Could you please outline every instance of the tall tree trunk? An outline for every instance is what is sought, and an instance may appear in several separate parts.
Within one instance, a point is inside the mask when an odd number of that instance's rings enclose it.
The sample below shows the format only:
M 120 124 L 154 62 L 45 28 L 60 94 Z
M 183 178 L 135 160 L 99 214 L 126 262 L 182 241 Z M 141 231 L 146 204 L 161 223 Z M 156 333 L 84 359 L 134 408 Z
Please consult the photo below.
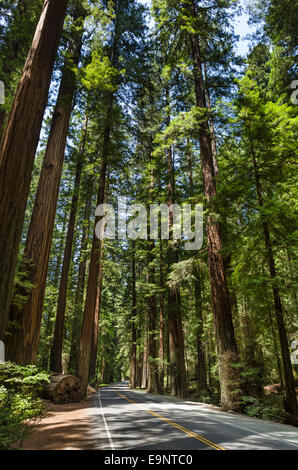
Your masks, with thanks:
M 143 355 L 143 351 L 140 346 L 141 333 L 140 328 L 137 328 L 136 332 L 137 334 L 137 340 L 136 338 L 137 344 L 137 353 L 139 352 L 139 354 L 137 354 L 137 370 L 136 380 L 137 388 L 141 388 L 142 384 L 142 375 Z
M 202 301 L 202 280 L 199 272 L 197 278 L 195 282 L 195 307 L 197 322 L 196 340 L 197 352 L 197 376 L 198 390 L 201 392 L 205 392 L 207 389 L 207 374 L 205 354 L 204 346 L 202 341 L 203 329 L 203 319 L 202 310 L 203 306 Z
M 212 216 L 207 215 L 207 242 L 208 260 L 212 298 L 212 305 L 214 321 L 217 351 L 219 358 L 219 372 L 221 388 L 221 403 L 224 408 L 229 409 L 239 409 L 240 405 L 239 401 L 239 397 L 234 390 L 239 388 L 239 374 L 233 364 L 238 361 L 238 357 L 233 325 L 228 286 L 226 278 L 222 253 L 222 242 L 219 223 Z M 215 202 L 216 194 L 216 189 L 212 151 L 208 116 L 206 115 L 205 121 L 200 121 L 199 126 L 199 135 L 202 167 L 205 195 L 209 210 L 216 212 Z M 198 35 L 194 34 L 190 34 L 190 40 L 192 51 L 194 67 L 193 71 L 197 106 L 207 111 L 205 88 L 202 71 L 202 62 Z M 196 10 L 194 1 L 192 1 L 192 14 L 196 17 Z
M 68 370 L 73 373 L 78 369 L 78 356 L 80 337 L 82 311 L 84 292 L 86 272 L 86 263 L 87 259 L 86 252 L 88 245 L 90 227 L 91 205 L 93 182 L 91 178 L 87 180 L 87 192 L 84 213 L 83 231 L 82 232 L 80 252 L 80 259 L 76 292 L 74 315 L 72 326 L 72 332 L 70 353 L 68 366 Z
M 131 266 L 132 272 L 132 309 L 131 332 L 131 346 L 130 365 L 131 363 L 130 372 L 130 382 L 131 388 L 136 388 L 137 384 L 137 337 L 136 320 L 137 310 L 136 300 L 137 302 L 136 293 L 136 278 L 135 255 L 135 245 L 133 242 L 132 251 L 132 268 Z
M 269 227 L 266 219 L 262 217 L 262 226 L 268 266 L 270 277 L 272 280 L 272 290 L 274 302 L 274 308 L 280 343 L 284 377 L 284 381 L 286 400 L 286 410 L 294 414 L 298 414 L 298 409 L 293 372 L 290 356 L 288 341 L 281 300 L 278 284 L 274 257 L 271 243 Z M 254 172 L 255 181 L 258 198 L 258 203 L 262 211 L 264 204 L 263 193 L 257 162 L 256 154 L 252 139 L 250 138 L 251 149 Z
M 15 77 L 20 75 L 22 71 L 26 57 L 26 53 L 28 52 L 36 24 L 35 18 L 32 11 L 28 10 L 29 5 L 33 6 L 35 12 L 39 13 L 42 7 L 43 0 L 35 1 L 33 4 L 31 0 L 18 1 L 12 10 L 12 18 L 8 32 L 1 40 L 2 46 L 0 50 L 0 56 L 4 58 L 1 65 L 1 72 L 0 79 L 5 83 L 5 89 L 9 90 L 11 98 L 12 100 L 15 90 L 14 88 L 16 81 Z M 7 117 L 7 105 L 0 110 L 0 142 L 2 137 Z
M 207 374 L 205 354 L 204 347 L 202 340 L 203 330 L 203 317 L 202 308 L 203 310 L 202 293 L 203 283 L 199 269 L 196 269 L 194 273 L 196 278 L 194 282 L 195 294 L 195 309 L 197 321 L 196 339 L 197 357 L 196 371 L 197 375 L 198 390 L 201 392 L 207 390 Z M 187 144 L 188 170 L 189 178 L 190 196 L 194 197 L 193 177 L 192 158 L 190 145 L 188 140 Z
M 100 246 L 99 261 L 99 266 L 97 295 L 96 300 L 96 305 L 95 309 L 93 331 L 91 345 L 91 353 L 90 364 L 89 379 L 91 380 L 96 377 L 96 370 L 98 347 L 98 340 L 99 334 L 98 327 L 100 318 L 101 302 L 102 297 L 103 277 L 103 263 L 104 243 L 104 239 L 102 238 Z M 108 202 L 108 189 L 105 190 L 104 204 Z
M 273 340 L 274 352 L 279 380 L 280 380 L 280 384 L 282 393 L 284 393 L 284 382 L 281 363 L 280 358 L 278 344 L 278 339 L 277 341 L 272 315 L 270 309 L 268 313 L 269 318 L 270 326 L 271 331 Z
M 76 77 L 74 69 L 79 60 L 83 30 L 79 28 L 75 19 L 81 18 L 82 9 L 78 8 L 75 13 L 73 35 L 69 43 L 69 55 L 66 59 L 64 67 L 57 101 L 53 117 L 46 151 L 41 172 L 32 215 L 23 256 L 22 265 L 27 272 L 28 280 L 34 285 L 29 296 L 20 310 L 13 305 L 11 311 L 11 318 L 19 321 L 21 325 L 17 330 L 15 334 L 14 348 L 9 347 L 10 359 L 19 364 L 33 364 L 36 360 L 46 282 L 47 271 L 59 190 L 66 143 L 76 83 Z
M 1 190 L 0 203 L 0 276 L 1 280 L 0 291 L 0 339 L 5 341 L 5 335 L 13 292 L 13 280 L 17 262 L 18 250 L 24 219 L 26 205 L 29 192 L 32 170 L 44 113 L 46 106 L 52 71 L 66 11 L 68 0 L 45 0 L 41 15 L 16 93 L 1 144 L 0 151 L 0 186 Z
M 98 283 L 96 303 L 95 312 L 94 316 L 92 337 L 91 346 L 90 368 L 89 375 L 89 380 L 93 380 L 96 376 L 96 370 L 98 347 L 98 335 L 99 337 L 98 327 L 100 318 L 101 302 L 102 295 L 103 277 L 103 255 L 104 241 L 102 240 L 99 257 L 99 266 Z
M 214 175 L 216 177 L 218 176 L 219 172 L 218 164 L 217 159 L 217 154 L 216 139 L 214 125 L 212 113 L 211 103 L 209 91 L 207 84 L 207 66 L 205 61 L 204 65 L 205 79 L 205 89 L 207 106 L 209 117 L 209 125 L 211 141 L 211 147 L 213 159 Z
M 150 287 L 150 292 L 152 292 L 149 298 L 149 304 L 148 347 L 148 392 L 158 393 L 158 375 L 156 359 L 157 355 L 156 332 L 156 301 L 155 288 L 155 276 L 154 255 L 153 251 L 155 247 L 154 241 L 148 240 L 148 253 L 147 257 L 148 263 L 148 280 Z M 150 137 L 150 166 L 151 164 L 150 174 L 149 195 L 150 203 L 153 203 L 154 198 L 153 194 L 154 188 L 154 171 L 152 163 L 152 140 Z
M 169 324 L 168 315 L 167 313 L 166 324 L 167 328 L 166 329 L 166 353 L 167 357 L 166 376 L 166 390 L 169 391 L 170 391 L 170 343 L 169 338 L 170 340 L 169 329 Z
M 170 391 L 171 395 L 175 395 L 182 398 L 186 397 L 187 392 L 186 383 L 186 376 L 184 350 L 184 340 L 182 328 L 182 323 L 180 297 L 179 289 L 168 288 L 168 318 L 169 340 L 170 372 Z M 167 203 L 170 208 L 175 202 L 175 172 L 171 147 L 166 150 L 167 158 L 168 177 L 167 192 Z M 168 270 L 170 270 L 172 265 L 178 262 L 178 253 L 177 248 L 173 244 L 173 226 L 174 218 L 173 211 L 169 211 L 169 240 L 167 252 L 167 256 Z M 166 91 L 166 96 L 168 113 L 167 118 L 167 126 L 171 125 L 170 124 L 169 97 L 169 90 L 167 86 Z
M 95 232 L 95 227 L 99 221 L 99 217 L 95 217 L 95 222 L 91 252 L 91 256 L 87 289 L 85 306 L 80 341 L 78 365 L 78 375 L 81 379 L 82 395 L 86 397 L 90 370 L 90 363 L 92 351 L 92 340 L 94 333 L 94 324 L 95 318 L 99 276 L 99 263 L 102 246 L 102 240 L 98 239 Z M 104 203 L 105 190 L 107 166 L 107 159 L 109 150 L 111 126 L 112 111 L 114 95 L 110 93 L 107 109 L 107 114 L 106 123 L 104 131 L 102 159 L 100 169 L 100 174 L 97 201 L 97 206 Z
M 159 297 L 159 351 L 158 355 L 159 359 L 158 372 L 158 390 L 160 394 L 164 394 L 164 321 L 165 323 L 164 314 L 164 286 L 163 265 L 162 242 L 160 239 L 160 244 L 159 249 L 160 247 L 159 266 L 159 278 L 160 276 L 159 285 L 160 290 Z
M 42 354 L 41 359 L 41 364 L 44 369 L 48 370 L 49 366 L 50 348 L 52 337 L 52 317 L 48 314 L 44 320 L 45 330 L 45 343 Z M 59 277 L 61 269 L 61 264 L 63 254 L 63 250 L 65 239 L 65 233 L 67 221 L 68 214 L 66 209 L 64 212 L 62 229 L 58 251 L 58 255 L 57 257 L 53 283 L 54 286 L 58 286 L 59 281 Z M 51 304 L 56 303 L 56 292 L 51 295 Z
M 158 384 L 157 365 L 156 361 L 157 353 L 157 348 L 155 334 L 156 336 L 156 298 L 155 292 L 150 295 L 149 302 L 149 310 L 148 341 L 148 392 L 158 393 Z M 154 246 L 154 242 L 149 242 L 148 265 L 148 281 L 150 285 L 150 290 L 154 289 L 153 285 L 155 284 L 155 276 L 154 267 L 151 265 L 154 261 L 154 257 L 151 251 Z
M 63 339 L 65 316 L 67 292 L 68 280 L 71 259 L 73 242 L 75 229 L 75 225 L 78 203 L 81 178 L 83 164 L 84 158 L 88 124 L 88 117 L 86 113 L 83 127 L 82 140 L 79 151 L 72 197 L 71 207 L 66 239 L 60 283 L 58 298 L 57 310 L 53 341 L 51 350 L 50 365 L 50 370 L 58 373 L 62 373 L 62 357 Z
M 144 336 L 143 343 L 142 366 L 141 383 L 141 387 L 142 389 L 146 389 L 148 385 L 148 323 L 149 319 L 148 315 L 148 311 L 146 312 L 145 321 Z

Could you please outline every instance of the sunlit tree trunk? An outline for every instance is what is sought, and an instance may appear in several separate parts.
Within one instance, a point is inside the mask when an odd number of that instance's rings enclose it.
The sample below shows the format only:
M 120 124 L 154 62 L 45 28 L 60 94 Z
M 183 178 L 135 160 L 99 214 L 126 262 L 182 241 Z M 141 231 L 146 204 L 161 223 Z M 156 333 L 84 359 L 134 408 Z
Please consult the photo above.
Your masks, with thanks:
M 0 186 L 1 190 L 0 201 L 0 276 L 1 280 L 0 291 L 0 339 L 4 340 L 7 326 L 9 311 L 13 293 L 13 280 L 17 263 L 18 249 L 23 225 L 26 205 L 29 192 L 32 170 L 44 113 L 47 102 L 48 94 L 53 67 L 67 6 L 67 0 L 45 0 L 41 15 L 16 93 L 1 144 L 0 151 Z M 31 362 L 31 354 L 24 351 L 20 357 L 22 364 L 29 356 Z M 28 340 L 31 341 L 30 330 L 35 329 L 35 325 L 28 325 Z
M 75 230 L 75 226 L 79 195 L 80 186 L 84 157 L 88 123 L 88 117 L 86 114 L 83 129 L 82 140 L 79 152 L 74 183 L 72 200 L 65 245 L 64 252 L 62 270 L 59 289 L 57 309 L 54 333 L 53 341 L 51 350 L 50 365 L 50 370 L 58 373 L 62 373 L 62 357 L 63 339 L 65 316 L 67 293 L 68 279 L 72 253 L 72 249 Z
M 13 348 L 8 343 L 10 359 L 20 364 L 34 363 L 36 359 L 40 330 L 48 264 L 60 184 L 67 137 L 76 83 L 76 78 L 74 67 L 78 65 L 83 31 L 75 22 L 73 35 L 70 40 L 68 49 L 69 55 L 66 59 L 64 67 L 57 101 L 54 112 L 48 141 L 38 186 L 32 215 L 21 265 L 27 272 L 27 278 L 34 286 L 20 310 L 12 304 L 10 316 L 12 320 L 17 320 L 21 326 L 15 330 Z M 78 18 L 83 18 L 79 15 L 81 9 L 74 15 L 74 21 Z
M 229 293 L 225 272 L 222 251 L 222 241 L 219 223 L 211 215 L 207 215 L 207 242 L 208 260 L 211 288 L 213 313 L 217 350 L 219 361 L 219 372 L 221 388 L 221 403 L 224 408 L 231 409 L 239 409 L 239 396 L 235 393 L 235 389 L 239 389 L 239 376 L 236 369 L 233 365 L 238 362 L 238 357 L 233 325 Z M 209 211 L 216 212 L 215 202 L 216 194 L 216 189 L 214 168 L 208 116 L 206 113 L 206 120 L 200 120 L 199 127 L 199 137 L 205 196 Z M 197 34 L 190 34 L 190 44 L 192 49 L 194 82 L 195 83 L 196 105 L 207 112 L 206 96 L 202 70 L 202 62 L 199 42 L 199 38 Z M 192 14 L 196 16 L 195 2 L 192 1 Z
M 182 398 L 186 397 L 187 392 L 186 383 L 186 376 L 184 350 L 184 340 L 182 328 L 182 320 L 180 296 L 179 289 L 168 288 L 168 320 L 169 342 L 169 355 L 170 363 L 169 367 L 170 375 L 170 391 L 171 395 L 175 395 Z M 166 150 L 167 164 L 167 177 L 168 181 L 167 188 L 167 203 L 170 208 L 175 202 L 175 172 L 171 147 Z M 172 265 L 178 262 L 178 253 L 177 248 L 173 244 L 173 211 L 169 210 L 169 241 L 167 251 L 167 257 L 168 269 L 170 270 Z M 169 97 L 169 90 L 167 86 L 166 91 L 167 108 L 168 110 L 167 119 L 167 126 L 171 125 L 170 124 Z
M 80 254 L 80 258 L 76 291 L 74 315 L 72 326 L 72 332 L 70 353 L 68 366 L 68 370 L 73 373 L 78 369 L 78 355 L 80 338 L 80 334 L 83 312 L 83 302 L 85 282 L 86 272 L 86 265 L 87 257 L 86 252 L 88 245 L 90 225 L 91 205 L 93 182 L 91 178 L 87 180 L 87 192 L 84 212 L 83 229 L 81 239 Z
M 89 272 L 83 320 L 80 341 L 78 363 L 78 375 L 81 380 L 82 395 L 86 397 L 90 371 L 90 364 L 92 352 L 92 344 L 94 333 L 94 328 L 99 326 L 95 325 L 96 317 L 96 309 L 98 286 L 100 270 L 99 269 L 99 263 L 101 258 L 102 242 L 97 236 L 95 232 L 95 228 L 100 219 L 96 216 L 94 228 Z M 107 166 L 107 160 L 110 141 L 111 126 L 112 110 L 114 97 L 111 93 L 108 99 L 105 130 L 104 128 L 102 159 L 100 169 L 98 192 L 97 201 L 97 206 L 104 204 L 106 180 Z

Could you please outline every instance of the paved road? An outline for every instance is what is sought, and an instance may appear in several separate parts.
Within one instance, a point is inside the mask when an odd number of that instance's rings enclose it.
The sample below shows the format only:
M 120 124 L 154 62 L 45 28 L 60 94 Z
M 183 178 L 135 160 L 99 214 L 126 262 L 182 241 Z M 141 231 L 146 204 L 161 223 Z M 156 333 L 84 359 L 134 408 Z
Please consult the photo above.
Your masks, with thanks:
M 298 429 L 294 427 L 260 420 L 230 413 L 221 412 L 204 405 L 189 401 L 168 397 L 159 396 L 130 390 L 127 382 L 120 382 L 102 389 L 96 398 L 98 407 L 94 408 L 94 414 L 93 419 L 96 438 L 96 448 L 104 450 L 227 450 L 298 450 Z

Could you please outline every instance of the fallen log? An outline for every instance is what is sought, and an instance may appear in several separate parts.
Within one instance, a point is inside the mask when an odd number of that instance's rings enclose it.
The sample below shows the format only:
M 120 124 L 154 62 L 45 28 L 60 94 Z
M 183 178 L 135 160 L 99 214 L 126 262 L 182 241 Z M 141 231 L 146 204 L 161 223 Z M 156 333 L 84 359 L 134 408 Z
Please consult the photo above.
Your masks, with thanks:
M 53 374 L 50 378 L 50 383 L 46 384 L 44 388 L 44 397 L 49 399 L 55 403 L 58 404 L 79 402 L 81 398 L 81 386 L 79 378 L 72 375 L 57 374 Z

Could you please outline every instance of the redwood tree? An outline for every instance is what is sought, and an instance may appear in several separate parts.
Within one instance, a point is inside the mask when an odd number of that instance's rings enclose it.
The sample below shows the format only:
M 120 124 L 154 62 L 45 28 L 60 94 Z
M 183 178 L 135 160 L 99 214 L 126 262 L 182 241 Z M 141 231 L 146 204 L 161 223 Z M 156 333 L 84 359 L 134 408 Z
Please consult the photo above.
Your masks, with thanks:
M 80 184 L 84 157 L 88 123 L 88 117 L 86 114 L 83 129 L 82 140 L 79 152 L 77 163 L 70 214 L 68 224 L 63 260 L 62 270 L 59 289 L 54 335 L 51 351 L 50 366 L 50 370 L 55 372 L 62 373 L 62 360 L 63 338 L 67 293 L 68 279 L 71 259 L 75 227 L 76 218 L 79 196 Z
M 20 364 L 34 363 L 36 359 L 40 330 L 48 264 L 54 223 L 66 143 L 76 84 L 76 76 L 74 67 L 78 66 L 83 32 L 82 23 L 84 11 L 79 1 L 74 14 L 73 30 L 69 43 L 68 54 L 63 69 L 59 92 L 52 120 L 46 151 L 40 176 L 33 210 L 21 265 L 27 273 L 27 279 L 34 285 L 21 307 L 12 304 L 10 315 L 10 319 L 18 321 L 20 325 L 8 341 L 8 358 Z
M 198 125 L 199 131 L 200 150 L 205 196 L 209 214 L 207 218 L 207 242 L 208 260 L 212 299 L 212 305 L 218 356 L 219 356 L 219 370 L 221 389 L 221 402 L 223 407 L 234 409 L 239 408 L 238 397 L 234 390 L 239 388 L 239 381 L 234 364 L 238 361 L 238 357 L 233 324 L 229 293 L 222 254 L 222 240 L 219 222 L 209 212 L 218 212 L 215 205 L 216 191 L 215 172 L 207 111 L 206 92 L 203 76 L 199 34 L 193 31 L 189 36 L 193 62 L 193 72 L 195 87 L 196 104 L 205 114 L 205 119 L 201 119 Z M 191 1 L 190 12 L 195 22 L 197 16 L 195 2 Z
M 23 224 L 35 154 L 37 146 L 47 99 L 54 62 L 63 25 L 68 0 L 45 0 L 41 14 L 16 93 L 0 147 L 0 217 L 1 221 L 0 234 L 0 276 L 1 280 L 0 295 L 0 338 L 5 339 L 8 317 L 13 291 L 13 280 L 17 262 L 18 250 Z

